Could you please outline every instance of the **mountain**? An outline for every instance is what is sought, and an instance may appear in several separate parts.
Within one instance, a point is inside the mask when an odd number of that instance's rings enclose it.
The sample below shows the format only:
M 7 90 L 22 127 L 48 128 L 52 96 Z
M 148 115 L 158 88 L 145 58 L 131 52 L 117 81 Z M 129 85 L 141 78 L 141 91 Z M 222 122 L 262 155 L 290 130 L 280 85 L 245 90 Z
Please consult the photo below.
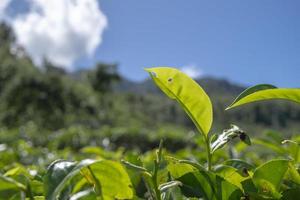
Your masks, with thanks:
M 300 120 L 300 107 L 290 102 L 278 101 L 274 100 L 265 102 L 260 102 L 247 105 L 226 112 L 225 109 L 246 87 L 232 82 L 225 79 L 220 79 L 208 76 L 206 77 L 202 77 L 196 80 L 209 95 L 213 104 L 214 112 L 214 125 L 215 131 L 225 127 L 229 127 L 232 123 L 240 125 L 247 130 L 251 132 L 256 133 L 266 129 L 272 129 L 284 131 L 286 135 L 293 134 L 296 132 L 300 132 L 300 128 L 299 124 Z M 155 85 L 152 80 L 148 79 L 141 82 L 135 82 L 122 78 L 120 82 L 114 85 L 114 89 L 116 93 L 127 93 L 142 97 L 149 104 L 151 104 L 151 109 L 146 106 L 143 107 L 142 113 L 163 113 L 164 117 L 162 122 L 181 124 L 191 127 L 193 126 L 186 117 L 179 107 L 176 102 L 168 99 L 165 96 Z M 159 119 L 158 115 L 153 115 L 152 118 L 155 122 Z M 127 102 L 133 104 L 137 102 Z
M 242 92 L 246 87 L 231 82 L 225 79 L 220 79 L 209 76 L 205 76 L 195 80 L 198 84 L 202 86 L 207 93 L 214 96 L 217 95 L 224 95 L 235 96 Z M 161 92 L 155 85 L 151 79 L 147 79 L 141 82 L 137 82 L 131 81 L 123 77 L 120 82 L 116 83 L 114 86 L 115 91 L 120 92 L 132 92 L 141 94 L 145 94 L 149 93 L 154 94 L 162 94 Z

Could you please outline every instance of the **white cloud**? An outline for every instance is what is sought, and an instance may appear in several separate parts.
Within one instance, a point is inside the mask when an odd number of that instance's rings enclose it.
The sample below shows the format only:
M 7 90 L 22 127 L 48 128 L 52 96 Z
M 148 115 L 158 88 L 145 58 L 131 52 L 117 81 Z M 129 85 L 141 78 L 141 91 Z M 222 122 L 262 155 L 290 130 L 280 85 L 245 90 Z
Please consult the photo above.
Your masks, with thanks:
M 0 20 L 4 20 L 6 16 L 5 13 L 5 11 L 8 6 L 11 2 L 11 0 L 0 0 Z
M 74 68 L 73 63 L 77 60 L 93 54 L 102 41 L 102 35 L 104 30 L 107 26 L 107 18 L 100 9 L 99 5 L 97 0 L 27 0 L 30 9 L 27 13 L 17 16 L 9 21 L 13 28 L 17 37 L 17 41 L 31 56 L 34 62 L 39 65 L 42 63 L 44 58 L 45 58 L 53 63 L 64 67 L 69 70 L 73 70 Z
M 188 75 L 189 76 L 193 78 L 198 78 L 202 76 L 203 74 L 203 73 L 200 68 L 193 64 L 190 65 L 187 65 L 181 68 L 181 71 Z

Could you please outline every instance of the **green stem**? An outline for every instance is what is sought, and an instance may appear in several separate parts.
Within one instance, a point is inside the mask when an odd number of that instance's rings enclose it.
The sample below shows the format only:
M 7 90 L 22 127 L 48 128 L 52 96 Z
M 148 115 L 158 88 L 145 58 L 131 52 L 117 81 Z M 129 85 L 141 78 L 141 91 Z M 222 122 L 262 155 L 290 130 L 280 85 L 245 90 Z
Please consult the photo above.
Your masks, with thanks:
M 212 161 L 212 155 L 210 145 L 210 139 L 208 138 L 205 139 L 206 145 L 207 159 L 208 167 L 208 171 L 211 171 L 212 169 L 212 164 L 211 159 Z
M 161 200 L 161 193 L 158 187 L 157 178 L 158 171 L 160 166 L 160 164 L 162 160 L 162 152 L 163 144 L 163 140 L 160 141 L 158 152 L 157 150 L 156 155 L 156 160 L 154 160 L 154 167 L 152 179 L 153 184 L 154 188 L 155 196 L 156 196 L 156 200 Z
M 89 171 L 93 179 L 94 183 L 94 189 L 97 196 L 101 198 L 99 199 L 104 199 L 103 197 L 101 184 L 99 180 L 98 180 L 90 167 L 89 165 L 87 168 Z
M 295 163 L 298 163 L 298 159 L 299 155 L 298 157 L 299 153 L 299 149 L 300 151 L 299 145 L 297 145 L 296 150 L 295 157 L 294 155 L 295 159 Z
M 152 175 L 147 172 L 143 172 L 145 173 L 142 173 L 142 177 L 144 181 L 146 187 L 148 191 L 151 198 L 152 199 L 156 198 L 155 197 L 153 194 L 153 191 L 151 189 L 151 183 L 148 182 L 148 181 L 150 177 L 150 181 L 152 181 Z
M 157 175 L 159 166 L 159 162 L 160 161 L 156 160 L 154 162 L 154 172 L 152 178 L 154 188 L 156 197 L 156 200 L 161 200 L 161 194 L 159 188 L 158 190 Z

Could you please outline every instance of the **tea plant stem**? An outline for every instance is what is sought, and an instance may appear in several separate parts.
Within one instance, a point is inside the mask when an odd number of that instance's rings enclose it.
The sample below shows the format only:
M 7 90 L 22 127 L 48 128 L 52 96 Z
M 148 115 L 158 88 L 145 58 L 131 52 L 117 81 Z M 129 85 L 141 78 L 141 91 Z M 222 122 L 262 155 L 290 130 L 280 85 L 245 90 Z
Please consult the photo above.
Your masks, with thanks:
M 142 177 L 145 183 L 145 185 L 149 193 L 150 199 L 154 199 L 155 197 L 152 190 L 151 189 L 151 183 L 148 182 L 147 179 L 149 177 L 151 178 L 150 181 L 152 178 L 152 176 L 150 173 L 149 175 L 147 171 L 146 173 L 142 173 L 143 175 Z
M 100 199 L 103 199 L 102 189 L 101 184 L 97 178 L 96 177 L 94 173 L 90 167 L 89 165 L 87 168 L 89 171 L 92 178 L 94 182 L 94 188 L 96 195 L 100 197 Z
M 161 193 L 158 187 L 157 178 L 158 171 L 160 166 L 160 164 L 162 160 L 162 152 L 163 144 L 163 140 L 160 141 L 158 152 L 157 150 L 156 155 L 156 160 L 154 160 L 154 167 L 152 179 L 153 184 L 156 197 L 156 200 L 161 200 Z
M 161 194 L 159 188 L 158 190 L 157 175 L 159 166 L 159 162 L 156 160 L 155 159 L 154 168 L 154 172 L 152 178 L 154 188 L 156 197 L 156 200 L 161 200 Z
M 205 140 L 206 144 L 207 159 L 208 169 L 208 171 L 211 171 L 212 169 L 212 162 L 211 164 L 212 155 L 210 145 L 210 139 L 208 138 Z

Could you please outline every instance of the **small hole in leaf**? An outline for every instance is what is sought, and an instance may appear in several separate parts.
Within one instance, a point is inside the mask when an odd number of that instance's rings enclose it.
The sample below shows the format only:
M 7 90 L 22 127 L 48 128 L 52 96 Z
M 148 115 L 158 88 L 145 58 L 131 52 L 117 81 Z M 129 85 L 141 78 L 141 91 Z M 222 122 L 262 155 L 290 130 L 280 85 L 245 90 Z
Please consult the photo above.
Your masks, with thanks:
M 151 71 L 152 72 L 150 72 L 153 77 L 157 78 L 157 74 L 156 73 Z
M 172 82 L 173 80 L 174 79 L 170 78 L 169 77 L 168 82 Z

